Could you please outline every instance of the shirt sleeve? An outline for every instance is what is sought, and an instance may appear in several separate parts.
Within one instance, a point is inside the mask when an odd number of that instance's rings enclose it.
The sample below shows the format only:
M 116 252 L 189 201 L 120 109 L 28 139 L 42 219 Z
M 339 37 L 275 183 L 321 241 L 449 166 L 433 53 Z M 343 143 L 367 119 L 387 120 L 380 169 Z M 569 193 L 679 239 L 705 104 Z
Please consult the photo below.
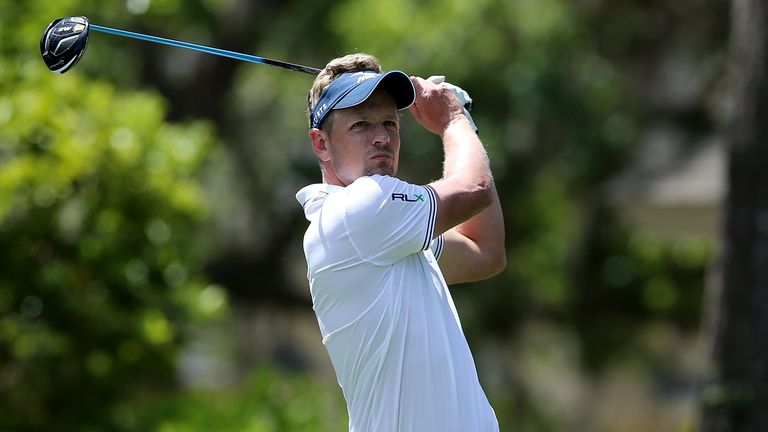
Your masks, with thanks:
M 426 250 L 432 243 L 437 208 L 435 193 L 429 186 L 413 185 L 392 177 L 375 175 L 370 177 L 361 177 L 352 184 L 346 187 L 344 222 L 352 244 L 361 258 L 378 265 L 389 265 L 408 255 Z
M 441 234 L 433 239 L 429 247 L 435 257 L 436 260 L 439 260 L 443 250 L 444 246 L 444 234 Z

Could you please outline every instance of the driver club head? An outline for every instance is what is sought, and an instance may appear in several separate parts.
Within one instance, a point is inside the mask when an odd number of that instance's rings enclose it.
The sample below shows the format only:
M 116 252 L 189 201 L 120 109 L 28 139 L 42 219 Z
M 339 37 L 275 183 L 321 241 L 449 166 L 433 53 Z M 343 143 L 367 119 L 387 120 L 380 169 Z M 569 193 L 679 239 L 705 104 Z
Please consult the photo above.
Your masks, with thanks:
M 86 49 L 87 45 L 89 30 L 89 24 L 87 18 L 83 16 L 77 17 L 69 17 L 56 19 L 49 24 L 42 36 L 40 43 L 40 48 L 43 59 L 48 68 L 52 71 L 58 73 L 64 73 L 70 69 L 79 61 Z

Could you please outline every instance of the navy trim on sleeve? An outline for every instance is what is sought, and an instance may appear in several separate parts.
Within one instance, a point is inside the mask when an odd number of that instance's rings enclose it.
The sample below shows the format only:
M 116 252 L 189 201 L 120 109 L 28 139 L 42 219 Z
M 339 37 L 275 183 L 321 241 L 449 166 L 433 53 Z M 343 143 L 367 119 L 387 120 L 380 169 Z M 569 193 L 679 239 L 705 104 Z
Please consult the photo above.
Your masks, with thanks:
M 440 260 L 439 259 L 442 253 L 444 246 L 444 234 L 442 234 L 437 237 L 435 248 L 433 252 L 436 260 Z
M 423 245 L 421 249 L 423 251 L 428 249 L 431 243 L 433 237 L 436 220 L 437 202 L 436 198 L 435 193 L 431 186 L 425 185 L 424 187 L 427 192 L 427 194 L 429 201 L 429 211 L 427 231 L 425 234 L 425 240 Z

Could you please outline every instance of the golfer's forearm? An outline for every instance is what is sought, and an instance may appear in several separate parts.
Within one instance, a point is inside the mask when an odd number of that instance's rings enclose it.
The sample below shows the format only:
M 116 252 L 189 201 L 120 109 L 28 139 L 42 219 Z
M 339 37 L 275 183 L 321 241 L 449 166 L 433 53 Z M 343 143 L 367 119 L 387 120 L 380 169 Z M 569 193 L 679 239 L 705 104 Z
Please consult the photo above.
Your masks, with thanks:
M 503 216 L 497 192 L 491 179 L 488 161 L 482 146 L 478 149 L 475 143 L 455 143 L 455 152 L 451 153 L 450 144 L 446 155 L 445 177 L 439 182 L 449 182 L 450 187 L 443 187 L 442 191 L 452 192 L 442 197 L 438 211 L 437 227 L 441 229 L 447 227 L 441 264 L 447 283 L 460 283 L 485 279 L 501 272 L 506 265 Z M 488 190 L 479 194 L 490 196 L 490 203 L 476 206 L 478 200 L 471 197 L 473 193 L 456 193 L 456 183 L 451 183 L 451 178 L 458 179 L 474 178 L 475 185 L 489 181 L 488 187 L 480 186 L 478 190 Z
M 445 130 L 443 134 L 444 157 L 443 180 L 451 182 L 473 201 L 477 200 L 477 205 L 481 206 L 478 211 L 491 204 L 495 193 L 493 189 L 493 180 L 486 152 L 479 138 L 466 118 L 462 118 L 451 123 Z
M 476 263 L 479 279 L 491 276 L 502 270 L 506 264 L 503 217 L 501 207 L 496 189 L 494 185 L 488 158 L 484 148 L 474 130 L 467 131 L 463 124 L 459 127 L 444 136 L 445 155 L 444 178 L 457 177 L 464 181 L 481 196 L 483 201 L 489 199 L 488 205 L 477 209 L 478 213 L 457 225 L 454 229 L 463 236 L 474 242 L 479 253 Z
M 486 152 L 476 133 L 455 97 L 447 102 L 451 104 L 448 114 L 450 118 L 441 117 L 446 122 L 439 126 L 435 126 L 440 122 L 432 120 L 421 111 L 417 111 L 417 119 L 421 118 L 428 130 L 438 133 L 443 143 L 444 155 L 443 178 L 431 184 L 436 193 L 438 202 L 434 233 L 437 235 L 455 227 L 480 213 L 493 202 L 493 181 Z

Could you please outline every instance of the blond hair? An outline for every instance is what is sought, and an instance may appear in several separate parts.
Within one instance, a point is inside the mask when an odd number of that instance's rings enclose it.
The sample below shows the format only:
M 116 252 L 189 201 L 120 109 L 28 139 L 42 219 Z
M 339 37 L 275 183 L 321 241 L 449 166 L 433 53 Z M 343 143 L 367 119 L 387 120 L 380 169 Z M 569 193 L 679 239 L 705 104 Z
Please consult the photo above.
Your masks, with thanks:
M 331 60 L 317 76 L 308 95 L 307 110 L 307 118 L 310 120 L 312 110 L 320 98 L 324 90 L 339 76 L 345 73 L 368 71 L 372 71 L 377 73 L 381 73 L 381 66 L 377 58 L 371 55 L 363 53 L 354 53 Z M 328 121 L 332 115 L 330 115 L 326 120 L 330 129 L 332 122 Z

